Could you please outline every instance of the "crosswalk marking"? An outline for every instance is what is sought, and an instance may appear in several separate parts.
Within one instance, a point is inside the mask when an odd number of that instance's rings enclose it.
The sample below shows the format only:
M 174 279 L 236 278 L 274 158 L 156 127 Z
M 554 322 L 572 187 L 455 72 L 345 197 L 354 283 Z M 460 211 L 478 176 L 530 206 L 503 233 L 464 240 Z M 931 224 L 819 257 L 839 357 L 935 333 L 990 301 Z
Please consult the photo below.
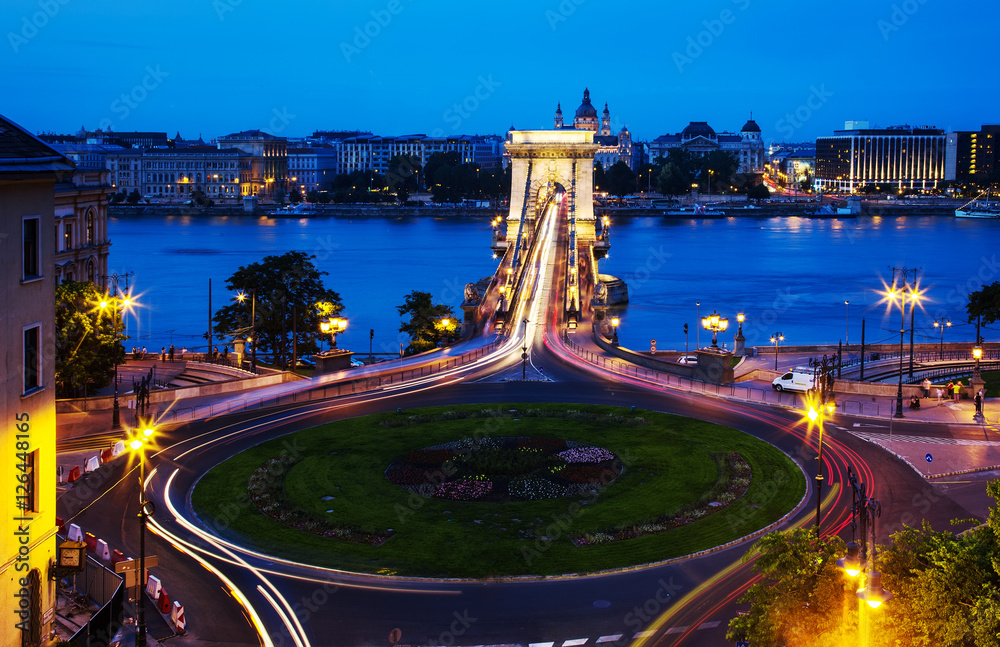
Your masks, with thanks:
M 562 647 L 575 647 L 581 645 L 583 645 L 587 643 L 589 639 L 587 638 L 583 638 L 581 639 L 577 639 L 567 640 L 562 643 Z
M 700 624 L 698 630 L 715 628 L 721 624 L 721 621 L 711 621 Z
M 623 634 L 616 634 L 612 635 L 603 636 L 597 639 L 597 644 L 608 642 L 616 642 L 622 638 Z
M 948 445 L 975 446 L 1000 447 L 1000 442 L 996 441 L 952 438 L 930 437 L 893 434 L 892 439 L 893 441 Z M 889 436 L 885 434 L 874 434 L 854 431 L 853 434 L 858 437 L 870 441 L 889 441 Z

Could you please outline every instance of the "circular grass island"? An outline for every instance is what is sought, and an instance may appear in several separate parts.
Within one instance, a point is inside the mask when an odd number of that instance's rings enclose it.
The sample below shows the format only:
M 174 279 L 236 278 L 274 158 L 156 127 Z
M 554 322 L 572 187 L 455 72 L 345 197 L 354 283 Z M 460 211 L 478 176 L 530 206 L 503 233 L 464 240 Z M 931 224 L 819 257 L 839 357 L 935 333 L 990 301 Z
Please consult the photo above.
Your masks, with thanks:
M 330 423 L 265 442 L 224 461 L 200 478 L 191 498 L 196 513 L 207 526 L 248 547 L 289 560 L 351 571 L 407 576 L 481 578 L 592 572 L 666 560 L 724 544 L 772 524 L 794 508 L 806 491 L 802 471 L 778 449 L 737 430 L 680 416 L 602 406 L 518 403 L 440 407 L 379 414 Z

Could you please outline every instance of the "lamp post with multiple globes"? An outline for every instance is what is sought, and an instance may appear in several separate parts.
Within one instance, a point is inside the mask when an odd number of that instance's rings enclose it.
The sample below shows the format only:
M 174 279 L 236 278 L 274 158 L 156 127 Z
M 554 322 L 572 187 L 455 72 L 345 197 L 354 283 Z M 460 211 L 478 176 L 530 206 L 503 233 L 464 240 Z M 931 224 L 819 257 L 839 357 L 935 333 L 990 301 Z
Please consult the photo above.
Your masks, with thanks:
M 774 344 L 775 350 L 775 355 L 774 370 L 778 370 L 778 345 L 780 341 L 784 341 L 784 337 L 781 332 L 777 332 L 770 338 L 770 342 Z
M 138 515 L 140 523 L 139 564 L 136 587 L 136 631 L 135 646 L 144 647 L 147 643 L 145 615 L 145 596 L 141 590 L 145 577 L 145 537 L 148 518 L 153 515 L 153 503 L 147 500 L 144 493 L 145 475 L 145 454 L 146 444 L 151 441 L 156 430 L 146 425 L 140 433 L 138 429 L 133 430 L 134 434 L 129 443 L 130 449 L 138 456 L 139 466 L 139 500 L 140 506 Z
M 117 279 L 114 283 L 114 294 L 103 298 L 98 305 L 104 311 L 113 306 L 113 336 L 115 345 L 114 352 L 114 366 L 115 370 L 114 381 L 114 390 L 112 426 L 112 430 L 121 430 L 118 391 L 119 373 L 118 375 L 119 359 L 122 350 L 118 336 L 119 324 L 123 310 L 128 310 L 133 304 L 130 294 L 126 293 L 120 297 L 118 293 Z
M 331 350 L 337 349 L 336 338 L 337 334 L 341 333 L 346 329 L 348 322 L 346 318 L 337 316 L 321 321 L 320 326 L 321 332 L 331 334 Z
M 893 597 L 892 593 L 882 588 L 880 571 L 875 570 L 876 546 L 876 519 L 881 515 L 881 505 L 879 501 L 867 495 L 864 484 L 859 482 L 852 469 L 848 465 L 848 481 L 853 494 L 851 525 L 852 529 L 852 541 L 847 544 L 847 555 L 837 560 L 837 564 L 851 579 L 865 573 L 867 581 L 855 592 L 858 598 L 868 603 L 871 608 L 876 609 Z M 858 518 L 861 522 L 861 545 L 857 544 L 855 532 Z M 869 561 L 869 546 L 871 557 Z
M 252 343 L 251 352 L 251 364 L 252 372 L 256 373 L 256 349 L 255 326 L 255 288 L 250 291 L 251 301 L 251 320 L 250 333 L 247 337 L 247 342 Z M 236 298 L 241 304 L 245 302 L 246 296 L 246 292 L 242 291 L 237 294 Z
M 702 327 L 708 331 L 712 331 L 712 349 L 718 350 L 717 339 L 719 331 L 725 331 L 728 327 L 728 318 L 721 317 L 718 313 L 714 313 L 705 317 L 701 321 Z

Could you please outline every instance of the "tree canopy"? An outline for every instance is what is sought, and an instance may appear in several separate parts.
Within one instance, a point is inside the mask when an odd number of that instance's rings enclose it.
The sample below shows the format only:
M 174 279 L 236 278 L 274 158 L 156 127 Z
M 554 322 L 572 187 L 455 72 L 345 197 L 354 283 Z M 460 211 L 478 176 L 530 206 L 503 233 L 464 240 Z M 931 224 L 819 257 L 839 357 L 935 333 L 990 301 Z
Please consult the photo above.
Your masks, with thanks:
M 121 342 L 126 339 L 120 314 L 111 300 L 108 307 L 102 309 L 99 304 L 108 297 L 92 283 L 79 281 L 66 281 L 56 286 L 55 329 L 55 372 L 56 390 L 59 397 L 73 397 L 87 394 L 88 390 L 104 387 L 114 379 L 116 357 L 119 364 L 124 363 L 124 348 Z
M 966 308 L 969 322 L 975 322 L 981 317 L 982 323 L 988 325 L 1000 320 L 1000 282 L 995 282 L 969 294 L 968 301 Z
M 893 593 L 892 600 L 873 611 L 854 596 L 861 583 L 844 575 L 836 566 L 836 559 L 845 554 L 843 541 L 835 536 L 817 540 L 814 529 L 771 533 L 757 541 L 743 559 L 754 561 L 753 569 L 763 578 L 751 586 L 740 601 L 750 603 L 750 610 L 730 621 L 726 639 L 743 640 L 757 647 L 806 647 L 840 644 L 858 644 L 859 633 L 871 647 L 1000 647 L 1000 513 L 996 507 L 990 510 L 988 523 L 958 535 L 935 531 L 925 522 L 920 529 L 907 527 L 892 535 L 892 545 L 877 550 L 876 567 L 882 574 L 883 587 Z M 1000 479 L 987 484 L 987 492 L 1000 503 Z
M 216 311 L 214 332 L 222 338 L 244 338 L 250 334 L 252 313 L 255 309 L 254 329 L 258 355 L 272 356 L 276 365 L 287 366 L 291 355 L 293 321 L 291 315 L 295 312 L 295 337 L 299 357 L 319 351 L 320 322 L 324 318 L 339 314 L 343 311 L 340 295 L 324 286 L 321 277 L 328 272 L 318 270 L 312 262 L 315 256 L 296 251 L 290 251 L 280 256 L 266 256 L 261 261 L 240 267 L 226 282 L 227 288 L 235 294 L 242 292 L 248 297 L 242 302 L 236 301 Z
M 605 180 L 608 192 L 620 198 L 632 193 L 636 190 L 636 182 L 635 175 L 629 166 L 623 161 L 618 161 L 609 169 L 605 175 Z
M 414 290 L 406 296 L 403 304 L 397 307 L 400 317 L 409 316 L 409 320 L 400 325 L 399 331 L 409 335 L 411 341 L 405 351 L 406 355 L 416 354 L 457 341 L 460 321 L 455 317 L 452 307 L 441 304 L 433 305 L 431 293 Z

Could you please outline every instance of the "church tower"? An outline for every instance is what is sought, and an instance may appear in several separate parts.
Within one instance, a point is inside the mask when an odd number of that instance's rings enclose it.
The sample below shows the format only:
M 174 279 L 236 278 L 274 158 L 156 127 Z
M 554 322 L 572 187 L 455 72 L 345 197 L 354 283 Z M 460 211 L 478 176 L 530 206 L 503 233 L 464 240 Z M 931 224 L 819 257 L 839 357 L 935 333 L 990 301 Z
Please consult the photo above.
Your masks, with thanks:
M 611 136 L 610 115 L 607 103 L 606 102 L 604 109 L 601 120 L 601 124 L 600 135 L 605 136 Z
M 589 89 L 585 89 L 582 103 L 576 111 L 574 119 L 574 128 L 580 130 L 590 130 L 596 134 L 599 130 L 597 112 L 591 103 Z
M 561 108 L 561 103 L 557 105 L 557 109 L 555 113 L 554 125 L 554 129 L 560 129 L 564 128 L 563 115 Z

